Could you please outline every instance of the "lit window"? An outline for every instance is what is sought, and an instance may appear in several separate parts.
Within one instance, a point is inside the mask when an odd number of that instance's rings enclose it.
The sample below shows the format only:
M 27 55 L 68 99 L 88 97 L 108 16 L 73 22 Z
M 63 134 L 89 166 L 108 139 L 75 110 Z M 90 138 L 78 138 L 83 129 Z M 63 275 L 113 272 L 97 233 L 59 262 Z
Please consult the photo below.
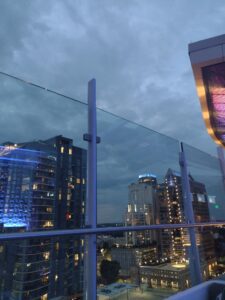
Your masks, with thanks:
M 131 206 L 132 205 L 128 204 L 128 212 L 131 212 Z
M 69 155 L 72 155 L 72 149 L 70 147 L 69 151 Z
M 0 246 L 0 253 L 2 253 L 4 248 L 3 246 Z
M 57 273 L 55 276 L 55 281 L 57 281 L 58 277 Z
M 52 207 L 48 207 L 47 206 L 46 211 L 51 213 L 53 211 Z
M 61 147 L 61 153 L 64 153 L 64 147 Z
M 48 294 L 47 293 L 41 296 L 41 300 L 47 300 L 48 298 Z
M 49 277 L 48 276 L 44 276 L 42 279 L 43 284 L 44 283 L 48 283 Z M 47 298 L 46 297 L 46 299 L 47 299 Z
M 66 214 L 66 218 L 67 222 L 69 219 L 70 221 L 72 217 L 71 213 L 67 212 Z
M 46 221 L 43 226 L 44 228 L 47 227 L 53 227 L 53 225 L 52 221 Z
M 61 193 L 59 193 L 59 200 L 61 200 Z
M 37 190 L 37 184 L 33 184 L 33 190 Z
M 82 183 L 85 184 L 85 179 L 83 177 Z
M 79 254 L 75 254 L 74 256 L 74 260 L 77 261 L 79 260 Z
M 48 260 L 50 255 L 50 252 L 45 252 L 44 251 L 43 256 L 45 259 L 46 260 Z
M 59 250 L 59 243 L 57 242 L 55 246 L 56 250 Z
M 77 178 L 76 181 L 77 184 L 80 184 L 81 182 L 80 178 Z

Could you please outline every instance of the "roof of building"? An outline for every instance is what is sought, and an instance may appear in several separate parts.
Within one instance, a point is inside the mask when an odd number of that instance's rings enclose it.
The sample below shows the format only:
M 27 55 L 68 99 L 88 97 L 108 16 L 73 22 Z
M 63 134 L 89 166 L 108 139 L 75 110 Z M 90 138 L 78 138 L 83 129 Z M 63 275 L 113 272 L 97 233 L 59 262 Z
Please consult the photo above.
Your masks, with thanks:
M 133 289 L 137 286 L 134 285 L 121 283 L 115 283 L 108 285 L 98 289 L 97 292 L 98 295 L 109 295 L 107 296 L 117 295 L 126 291 L 129 289 Z
M 188 269 L 187 265 L 185 264 L 179 264 L 181 263 L 177 264 L 165 263 L 166 264 L 161 264 L 154 266 L 141 266 L 140 268 L 143 270 L 159 270 L 170 271 L 181 272 Z
M 202 40 L 192 43 L 189 44 L 189 53 L 192 52 L 200 50 L 207 48 L 212 47 L 223 44 L 225 43 L 225 34 L 221 35 L 214 37 Z

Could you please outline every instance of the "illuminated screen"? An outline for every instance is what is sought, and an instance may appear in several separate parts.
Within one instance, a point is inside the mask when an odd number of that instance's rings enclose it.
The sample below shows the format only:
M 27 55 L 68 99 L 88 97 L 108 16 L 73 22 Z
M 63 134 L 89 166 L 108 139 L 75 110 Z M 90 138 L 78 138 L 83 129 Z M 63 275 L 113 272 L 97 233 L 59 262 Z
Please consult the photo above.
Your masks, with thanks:
M 212 65 L 203 68 L 203 77 L 206 93 L 207 102 L 210 115 L 210 122 L 215 134 L 220 140 L 225 141 L 225 63 L 218 64 Z

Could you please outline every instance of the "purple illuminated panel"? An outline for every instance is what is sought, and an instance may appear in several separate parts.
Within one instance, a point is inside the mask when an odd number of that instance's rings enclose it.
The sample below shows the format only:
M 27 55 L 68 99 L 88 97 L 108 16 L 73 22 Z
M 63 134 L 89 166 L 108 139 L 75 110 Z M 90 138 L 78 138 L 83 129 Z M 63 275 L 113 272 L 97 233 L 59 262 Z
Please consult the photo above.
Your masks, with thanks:
M 210 116 L 211 127 L 212 127 L 218 139 L 223 143 L 225 143 L 225 63 L 221 63 L 214 65 L 208 66 L 203 68 L 203 77 L 206 93 L 208 108 Z

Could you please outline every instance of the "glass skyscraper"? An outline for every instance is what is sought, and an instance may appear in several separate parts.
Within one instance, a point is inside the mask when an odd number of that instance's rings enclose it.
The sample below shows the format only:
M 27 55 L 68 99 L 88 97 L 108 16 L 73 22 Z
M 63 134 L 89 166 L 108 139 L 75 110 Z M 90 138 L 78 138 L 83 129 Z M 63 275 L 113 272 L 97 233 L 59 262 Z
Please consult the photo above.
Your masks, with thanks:
M 86 151 L 73 145 L 73 140 L 60 136 L 47 140 L 16 144 L 12 143 L 5 143 L 0 149 L 0 223 L 2 232 L 29 231 L 60 229 L 79 228 L 84 226 L 86 183 Z M 0 274 L 0 285 L 5 299 L 46 299 L 52 297 L 68 295 L 75 296 L 82 292 L 83 276 L 83 239 L 74 237 L 72 238 L 52 238 L 28 239 L 14 243 L 10 242 L 3 242 L 0 247 L 0 258 L 2 262 Z

